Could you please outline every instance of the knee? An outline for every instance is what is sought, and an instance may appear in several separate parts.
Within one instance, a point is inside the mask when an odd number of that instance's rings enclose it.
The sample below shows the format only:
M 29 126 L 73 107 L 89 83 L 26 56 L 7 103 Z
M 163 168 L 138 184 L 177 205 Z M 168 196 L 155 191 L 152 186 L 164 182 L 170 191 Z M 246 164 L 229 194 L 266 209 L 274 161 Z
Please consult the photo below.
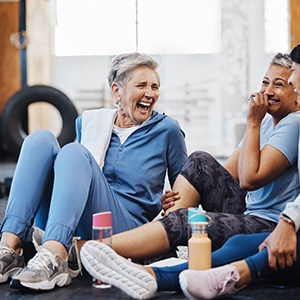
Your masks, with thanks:
M 169 213 L 168 214 L 168 215 L 163 218 L 159 220 L 162 224 L 166 232 L 169 242 L 170 247 L 171 249 L 175 249 L 178 245 L 187 245 L 188 240 L 190 236 L 190 227 L 187 220 L 188 215 L 187 213 L 187 209 L 183 208 L 181 209 L 175 210 Z
M 171 218 L 177 219 L 175 220 L 181 224 L 181 227 L 182 225 L 187 223 L 188 217 L 188 209 L 186 208 L 180 208 L 170 212 L 167 216 L 169 215 L 174 216 Z
M 189 157 L 188 161 L 186 165 L 190 168 L 192 166 L 194 170 L 198 170 L 196 171 L 198 172 L 206 170 L 206 172 L 210 172 L 211 169 L 215 169 L 218 164 L 217 160 L 210 154 L 204 151 L 194 151 Z
M 239 234 L 235 235 L 229 238 L 226 242 L 226 246 L 229 247 L 227 246 L 235 248 L 240 245 L 245 244 L 245 243 L 248 239 L 248 236 L 250 235 L 244 234 Z
M 45 147 L 53 145 L 58 146 L 58 142 L 56 138 L 53 133 L 47 130 L 37 130 L 28 135 L 25 139 L 22 147 L 29 147 L 33 148 L 40 147 L 40 146 Z
M 73 159 L 75 160 L 75 164 L 76 162 L 76 160 L 86 157 L 88 157 L 86 148 L 84 147 L 80 144 L 76 142 L 71 142 L 73 143 L 66 144 L 66 145 L 62 147 L 57 156 L 56 160 L 58 161 L 60 160 L 65 161 L 69 161 Z
M 189 159 L 192 160 L 201 160 L 205 159 L 206 160 L 208 158 L 213 158 L 211 157 L 213 156 L 208 153 L 204 151 L 198 150 L 190 154 Z

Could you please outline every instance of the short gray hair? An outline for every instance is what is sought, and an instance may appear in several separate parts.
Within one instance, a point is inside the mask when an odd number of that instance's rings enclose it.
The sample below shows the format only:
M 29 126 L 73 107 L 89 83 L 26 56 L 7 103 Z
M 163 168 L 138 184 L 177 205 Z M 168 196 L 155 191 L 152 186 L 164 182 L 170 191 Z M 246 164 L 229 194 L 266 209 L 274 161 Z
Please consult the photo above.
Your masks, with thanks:
M 132 71 L 138 67 L 145 66 L 154 71 L 160 85 L 160 79 L 159 75 L 157 71 L 158 65 L 157 61 L 155 59 L 148 55 L 136 52 L 132 52 L 134 53 L 122 54 L 115 57 L 110 65 L 110 69 L 108 75 L 108 80 L 110 88 L 114 82 L 118 83 L 122 86 L 128 78 Z
M 292 60 L 289 54 L 280 53 L 279 51 L 273 58 L 270 63 L 270 66 L 274 65 L 278 65 L 283 67 L 291 69 L 292 67 Z

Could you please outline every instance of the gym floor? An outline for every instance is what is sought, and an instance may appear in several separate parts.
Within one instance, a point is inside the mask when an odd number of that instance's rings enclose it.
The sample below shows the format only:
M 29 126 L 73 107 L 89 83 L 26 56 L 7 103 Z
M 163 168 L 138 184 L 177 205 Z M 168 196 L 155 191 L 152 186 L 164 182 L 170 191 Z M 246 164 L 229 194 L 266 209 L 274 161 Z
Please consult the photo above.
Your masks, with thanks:
M 61 288 L 56 288 L 52 291 L 48 292 L 35 292 L 14 290 L 6 283 L 0 285 L 0 299 L 4 300 L 8 299 L 19 300 L 51 300 L 64 299 L 81 300 L 85 298 L 88 299 L 105 299 L 109 300 L 116 299 L 132 299 L 120 290 L 114 287 L 107 289 L 97 289 L 91 286 L 92 280 L 88 273 L 83 269 L 83 276 L 79 276 L 72 281 L 71 285 Z M 265 281 L 261 281 L 250 285 L 233 296 L 227 296 L 219 299 L 235 299 L 239 300 L 256 299 L 299 299 L 300 291 L 300 279 L 295 277 L 296 283 L 294 287 L 282 288 L 271 286 Z M 15 161 L 0 161 L 0 181 L 8 180 L 13 177 L 15 166 Z M 158 300 L 168 298 L 174 300 L 185 299 L 182 293 L 168 292 L 161 292 L 154 298 Z M 0 222 L 2 221 L 7 203 L 7 197 L 6 195 L 0 199 Z

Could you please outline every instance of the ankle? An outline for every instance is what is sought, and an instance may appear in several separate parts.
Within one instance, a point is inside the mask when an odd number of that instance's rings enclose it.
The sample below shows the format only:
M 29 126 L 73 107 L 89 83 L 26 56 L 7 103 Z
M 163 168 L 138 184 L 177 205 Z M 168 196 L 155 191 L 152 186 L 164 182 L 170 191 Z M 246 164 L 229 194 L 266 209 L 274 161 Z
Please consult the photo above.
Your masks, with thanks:
M 57 241 L 54 241 L 50 240 L 52 241 L 47 241 L 43 244 L 43 248 L 44 247 L 49 250 L 53 253 L 59 255 L 62 259 L 66 260 L 68 256 L 68 253 L 64 245 L 61 243 Z
M 1 241 L 7 244 L 8 248 L 13 249 L 16 253 L 21 254 L 22 250 L 21 243 L 22 245 L 22 242 L 20 238 L 16 235 L 12 233 L 7 232 L 3 232 L 2 234 Z
M 156 275 L 152 268 L 150 267 L 143 266 L 143 269 L 149 273 L 149 274 L 153 276 L 155 280 L 157 280 Z
M 248 265 L 245 260 L 240 261 L 230 264 L 236 267 L 239 273 L 240 277 L 239 281 L 235 284 L 235 287 L 238 288 L 244 287 L 246 285 L 250 284 L 252 280 L 251 277 L 250 269 L 249 269 Z

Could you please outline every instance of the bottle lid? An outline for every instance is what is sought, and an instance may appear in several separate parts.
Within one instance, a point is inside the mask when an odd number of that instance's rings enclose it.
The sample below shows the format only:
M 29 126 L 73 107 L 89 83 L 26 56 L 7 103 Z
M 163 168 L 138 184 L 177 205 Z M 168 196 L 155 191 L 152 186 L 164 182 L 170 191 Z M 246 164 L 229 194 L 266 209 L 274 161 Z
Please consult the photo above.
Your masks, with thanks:
M 188 223 L 201 222 L 206 222 L 207 220 L 206 211 L 202 209 L 201 203 L 198 207 L 192 208 L 188 208 Z
M 92 221 L 92 226 L 95 227 L 104 227 L 109 228 L 107 227 L 112 227 L 112 217 L 111 212 L 99 212 L 101 213 L 97 213 L 93 214 Z

